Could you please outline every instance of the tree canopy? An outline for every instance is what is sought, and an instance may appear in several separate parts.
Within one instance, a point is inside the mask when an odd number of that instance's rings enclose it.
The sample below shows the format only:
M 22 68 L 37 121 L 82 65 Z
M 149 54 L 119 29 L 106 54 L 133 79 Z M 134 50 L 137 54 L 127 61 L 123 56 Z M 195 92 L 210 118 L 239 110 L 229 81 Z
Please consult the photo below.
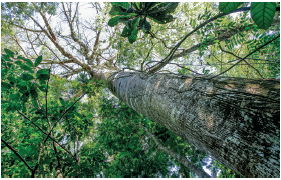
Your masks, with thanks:
M 223 164 L 163 126 L 137 112 L 113 95 L 108 89 L 106 80 L 95 75 L 98 71 L 108 78 L 118 72 L 139 72 L 145 74 L 166 73 L 204 76 L 211 78 L 219 76 L 236 77 L 250 79 L 280 79 L 280 4 L 275 2 L 231 3 L 226 2 L 218 3 L 168 3 L 137 3 L 117 2 L 113 3 L 31 2 L 1 2 L 1 144 L 1 177 L 209 177 L 243 177 Z

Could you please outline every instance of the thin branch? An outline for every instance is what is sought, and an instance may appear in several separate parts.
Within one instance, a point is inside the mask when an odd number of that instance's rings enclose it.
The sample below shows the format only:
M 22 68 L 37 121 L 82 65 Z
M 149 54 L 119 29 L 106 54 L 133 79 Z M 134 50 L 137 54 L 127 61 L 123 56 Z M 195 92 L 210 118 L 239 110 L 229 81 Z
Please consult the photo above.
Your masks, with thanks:
M 266 43 L 253 51 L 240 60 L 232 66 L 226 70 L 221 73 L 210 78 L 208 79 L 212 79 L 225 73 L 241 62 L 249 56 L 256 52 L 257 51 L 270 43 L 279 38 L 280 38 L 280 33 L 279 35 Z
M 215 16 L 204 22 L 198 26 L 192 31 L 185 36 L 170 52 L 163 60 L 160 61 L 165 62 L 160 64 L 161 63 L 156 64 L 148 69 L 145 70 L 149 72 L 147 73 L 153 73 L 159 70 L 164 67 L 167 63 L 174 59 L 179 58 L 177 57 L 182 57 L 198 49 L 202 43 L 200 43 L 188 49 L 187 49 L 180 53 L 174 55 L 175 52 L 182 43 L 188 37 L 194 33 L 202 27 L 210 22 L 215 20 L 216 19 L 229 14 L 237 12 L 249 10 L 249 7 L 244 8 L 244 7 L 236 10 L 227 14 L 225 13 L 221 13 Z M 214 40 L 224 41 L 225 40 L 242 31 L 247 27 L 245 25 L 243 28 L 241 27 L 238 29 L 234 29 L 228 32 L 228 34 L 223 36 L 219 36 L 219 37 L 213 40 L 209 41 L 209 43 L 208 44 L 204 44 L 207 46 L 212 44 Z M 280 22 L 280 20 L 274 20 L 272 23 L 272 25 L 281 23 Z M 254 24 L 250 24 L 248 27 L 252 26 Z
M 28 59 L 29 57 L 25 51 L 19 43 L 15 34 L 13 39 L 13 36 L 12 39 L 16 41 L 16 42 L 23 52 Z
M 27 117 L 18 110 L 16 111 L 20 114 L 26 119 L 30 122 L 36 127 L 44 134 L 47 135 L 47 133 L 45 132 L 37 125 Z M 48 137 L 51 139 L 55 142 L 63 149 L 68 153 L 70 154 L 72 158 L 76 160 L 75 158 L 70 151 L 69 151 L 56 140 L 52 137 L 50 136 Z
M 27 36 L 28 40 L 30 43 L 33 50 L 37 56 L 39 56 L 36 51 L 33 45 L 33 41 L 32 43 L 29 37 L 28 31 L 26 31 Z
M 222 48 L 220 44 L 219 43 L 219 47 L 223 53 L 224 52 L 230 54 L 235 57 L 239 59 L 243 59 L 242 58 L 238 56 L 231 52 L 227 51 L 223 49 Z M 256 71 L 262 79 L 264 79 L 260 72 L 254 67 L 250 64 L 244 59 L 243 60 L 245 63 Z
M 1 138 L 1 142 L 2 142 L 11 150 L 23 161 L 21 162 L 25 162 L 24 163 L 31 172 L 33 172 L 33 170 L 27 163 L 21 155 L 14 149 L 4 140 L 2 139 L 4 138 Z

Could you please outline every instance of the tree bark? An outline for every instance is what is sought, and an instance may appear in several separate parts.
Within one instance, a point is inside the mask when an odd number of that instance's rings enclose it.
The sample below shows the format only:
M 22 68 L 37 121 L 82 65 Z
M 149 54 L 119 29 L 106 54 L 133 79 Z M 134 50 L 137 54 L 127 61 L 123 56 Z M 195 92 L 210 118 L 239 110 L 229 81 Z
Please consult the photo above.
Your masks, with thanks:
M 138 112 L 166 127 L 181 137 L 201 150 L 207 153 L 231 169 L 239 173 L 245 177 L 280 177 L 280 128 L 280 100 L 280 80 L 264 80 L 223 77 L 218 77 L 211 79 L 206 76 L 193 76 L 169 74 L 147 74 L 127 72 L 120 72 L 108 77 L 107 86 L 114 95 Z

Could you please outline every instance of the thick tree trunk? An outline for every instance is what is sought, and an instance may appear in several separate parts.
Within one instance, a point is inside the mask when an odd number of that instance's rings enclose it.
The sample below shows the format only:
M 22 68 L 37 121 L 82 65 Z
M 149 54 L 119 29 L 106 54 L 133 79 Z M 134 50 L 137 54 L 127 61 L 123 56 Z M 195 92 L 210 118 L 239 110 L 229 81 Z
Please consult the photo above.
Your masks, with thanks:
M 280 150 L 280 101 L 280 87 L 279 80 L 253 80 L 240 78 L 220 77 L 212 79 L 205 77 L 165 74 L 158 74 L 150 75 L 138 73 L 121 72 L 109 77 L 107 85 L 111 92 L 133 109 L 149 118 L 166 127 L 190 143 L 217 159 L 228 167 L 246 177 L 280 177 L 280 171 L 279 158 Z

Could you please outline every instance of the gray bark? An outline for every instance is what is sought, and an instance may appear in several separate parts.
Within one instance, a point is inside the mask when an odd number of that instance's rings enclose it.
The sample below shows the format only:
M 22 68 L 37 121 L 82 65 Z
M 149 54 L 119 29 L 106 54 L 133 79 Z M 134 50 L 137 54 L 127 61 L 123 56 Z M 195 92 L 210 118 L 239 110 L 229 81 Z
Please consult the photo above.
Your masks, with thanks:
M 146 74 L 127 72 L 119 72 L 109 77 L 107 83 L 108 87 L 114 95 L 138 112 L 166 127 L 181 137 L 201 150 L 207 153 L 231 169 L 246 177 L 280 177 L 280 128 L 280 101 L 280 87 L 279 80 L 258 80 L 238 78 L 222 77 L 211 79 L 204 77 L 182 75 L 164 74 Z

